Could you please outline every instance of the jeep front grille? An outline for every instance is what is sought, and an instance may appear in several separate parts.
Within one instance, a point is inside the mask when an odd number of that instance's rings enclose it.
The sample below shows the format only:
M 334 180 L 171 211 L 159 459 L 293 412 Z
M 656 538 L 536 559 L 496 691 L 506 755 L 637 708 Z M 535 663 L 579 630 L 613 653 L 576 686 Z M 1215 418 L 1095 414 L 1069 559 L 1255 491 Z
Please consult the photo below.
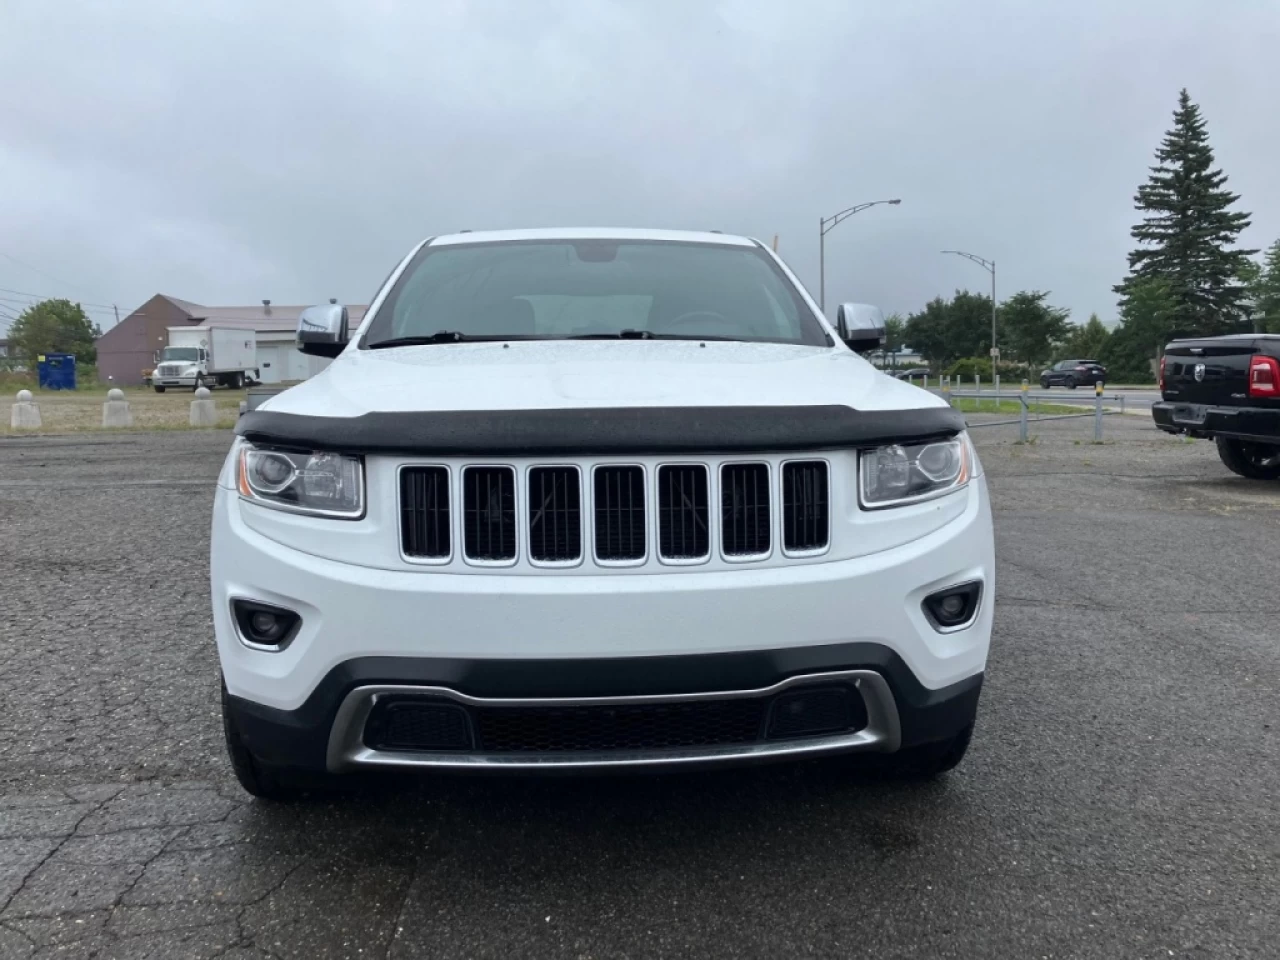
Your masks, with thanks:
M 579 564 L 585 559 L 599 566 L 661 564 L 709 563 L 713 555 L 735 563 L 762 561 L 774 554 L 777 537 L 785 557 L 802 557 L 824 552 L 831 540 L 830 470 L 826 460 L 722 462 L 718 461 L 643 466 L 605 463 L 590 467 L 567 463 L 519 467 L 511 465 L 406 465 L 400 468 L 398 485 L 401 552 L 407 560 L 424 563 L 511 564 L 521 559 L 534 565 Z

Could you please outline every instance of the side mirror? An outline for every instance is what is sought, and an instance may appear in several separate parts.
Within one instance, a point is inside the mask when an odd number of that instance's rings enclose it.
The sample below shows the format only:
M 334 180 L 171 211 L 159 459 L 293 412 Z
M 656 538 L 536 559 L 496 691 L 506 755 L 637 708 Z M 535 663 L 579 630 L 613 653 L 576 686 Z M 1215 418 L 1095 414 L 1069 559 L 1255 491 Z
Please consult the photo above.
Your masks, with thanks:
M 345 349 L 349 339 L 349 319 L 346 307 L 338 304 L 326 304 L 305 308 L 299 316 L 296 338 L 297 347 L 302 353 L 331 358 L 336 357 Z
M 853 351 L 860 353 L 867 353 L 882 348 L 886 341 L 884 316 L 878 307 L 868 304 L 844 303 L 839 306 L 837 317 L 837 330 L 840 337 Z

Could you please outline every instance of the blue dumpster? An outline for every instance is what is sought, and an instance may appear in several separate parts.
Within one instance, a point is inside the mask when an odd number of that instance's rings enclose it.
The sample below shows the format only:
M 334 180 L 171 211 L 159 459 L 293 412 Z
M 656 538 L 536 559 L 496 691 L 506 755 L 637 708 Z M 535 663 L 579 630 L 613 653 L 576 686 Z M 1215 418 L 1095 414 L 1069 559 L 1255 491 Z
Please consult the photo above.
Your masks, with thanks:
M 41 389 L 52 390 L 76 390 L 76 363 L 74 354 L 56 353 L 38 355 L 38 384 Z

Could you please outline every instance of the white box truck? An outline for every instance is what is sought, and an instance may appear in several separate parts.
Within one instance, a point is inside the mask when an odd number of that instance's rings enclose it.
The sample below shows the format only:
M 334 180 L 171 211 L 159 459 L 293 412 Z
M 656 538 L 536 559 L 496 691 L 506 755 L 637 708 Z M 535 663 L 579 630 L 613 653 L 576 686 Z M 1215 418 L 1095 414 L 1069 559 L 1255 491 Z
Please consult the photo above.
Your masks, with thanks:
M 238 389 L 259 379 L 256 355 L 256 336 L 253 330 L 229 327 L 168 327 L 168 345 L 159 353 L 152 380 L 155 391 L 162 394 L 168 387 L 194 389 L 200 386 L 208 387 L 225 386 Z

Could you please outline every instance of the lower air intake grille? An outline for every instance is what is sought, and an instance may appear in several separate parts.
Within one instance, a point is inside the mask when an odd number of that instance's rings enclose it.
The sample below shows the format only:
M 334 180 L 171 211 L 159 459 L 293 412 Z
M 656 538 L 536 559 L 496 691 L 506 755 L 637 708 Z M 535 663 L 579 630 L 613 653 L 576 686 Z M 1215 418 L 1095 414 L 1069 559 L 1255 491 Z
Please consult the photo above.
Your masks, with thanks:
M 467 467 L 463 475 L 463 515 L 464 550 L 468 559 L 495 562 L 512 561 L 516 555 L 515 474 L 511 467 Z
M 474 710 L 481 750 L 498 753 L 634 750 L 704 746 L 754 742 L 759 739 L 767 704 L 764 700 L 729 700 L 719 701 L 642 705 L 547 708 L 481 708 Z
M 645 504 L 646 498 L 643 469 L 638 466 L 602 466 L 595 468 L 593 481 L 595 532 L 595 551 L 598 561 L 619 562 L 640 560 L 646 556 Z
M 802 688 L 778 696 L 774 702 L 768 730 L 768 739 L 784 739 L 825 734 L 865 727 L 867 722 L 865 705 L 861 696 L 848 686 Z
M 400 474 L 400 504 L 402 548 L 405 556 L 437 560 L 449 558 L 451 551 L 449 501 L 449 475 L 446 467 L 405 467 Z
M 579 473 L 576 467 L 538 467 L 529 471 L 529 552 L 532 560 L 542 562 L 569 562 L 581 559 L 581 497 Z
M 788 552 L 804 552 L 824 549 L 829 543 L 829 497 L 827 464 L 823 461 L 797 461 L 784 464 L 782 476 L 783 546 Z
M 704 558 L 709 554 L 708 509 L 708 487 L 707 468 L 702 465 L 673 465 L 660 467 L 658 473 L 658 517 L 659 553 L 661 557 L 673 560 L 691 560 Z
M 465 708 L 455 703 L 423 700 L 400 700 L 379 706 L 371 713 L 365 728 L 364 741 L 369 748 L 384 750 L 449 751 L 461 751 L 470 749 L 472 745 L 470 722 Z
M 769 467 L 765 464 L 727 464 L 721 470 L 721 542 L 724 555 L 734 557 L 762 556 L 770 552 Z

